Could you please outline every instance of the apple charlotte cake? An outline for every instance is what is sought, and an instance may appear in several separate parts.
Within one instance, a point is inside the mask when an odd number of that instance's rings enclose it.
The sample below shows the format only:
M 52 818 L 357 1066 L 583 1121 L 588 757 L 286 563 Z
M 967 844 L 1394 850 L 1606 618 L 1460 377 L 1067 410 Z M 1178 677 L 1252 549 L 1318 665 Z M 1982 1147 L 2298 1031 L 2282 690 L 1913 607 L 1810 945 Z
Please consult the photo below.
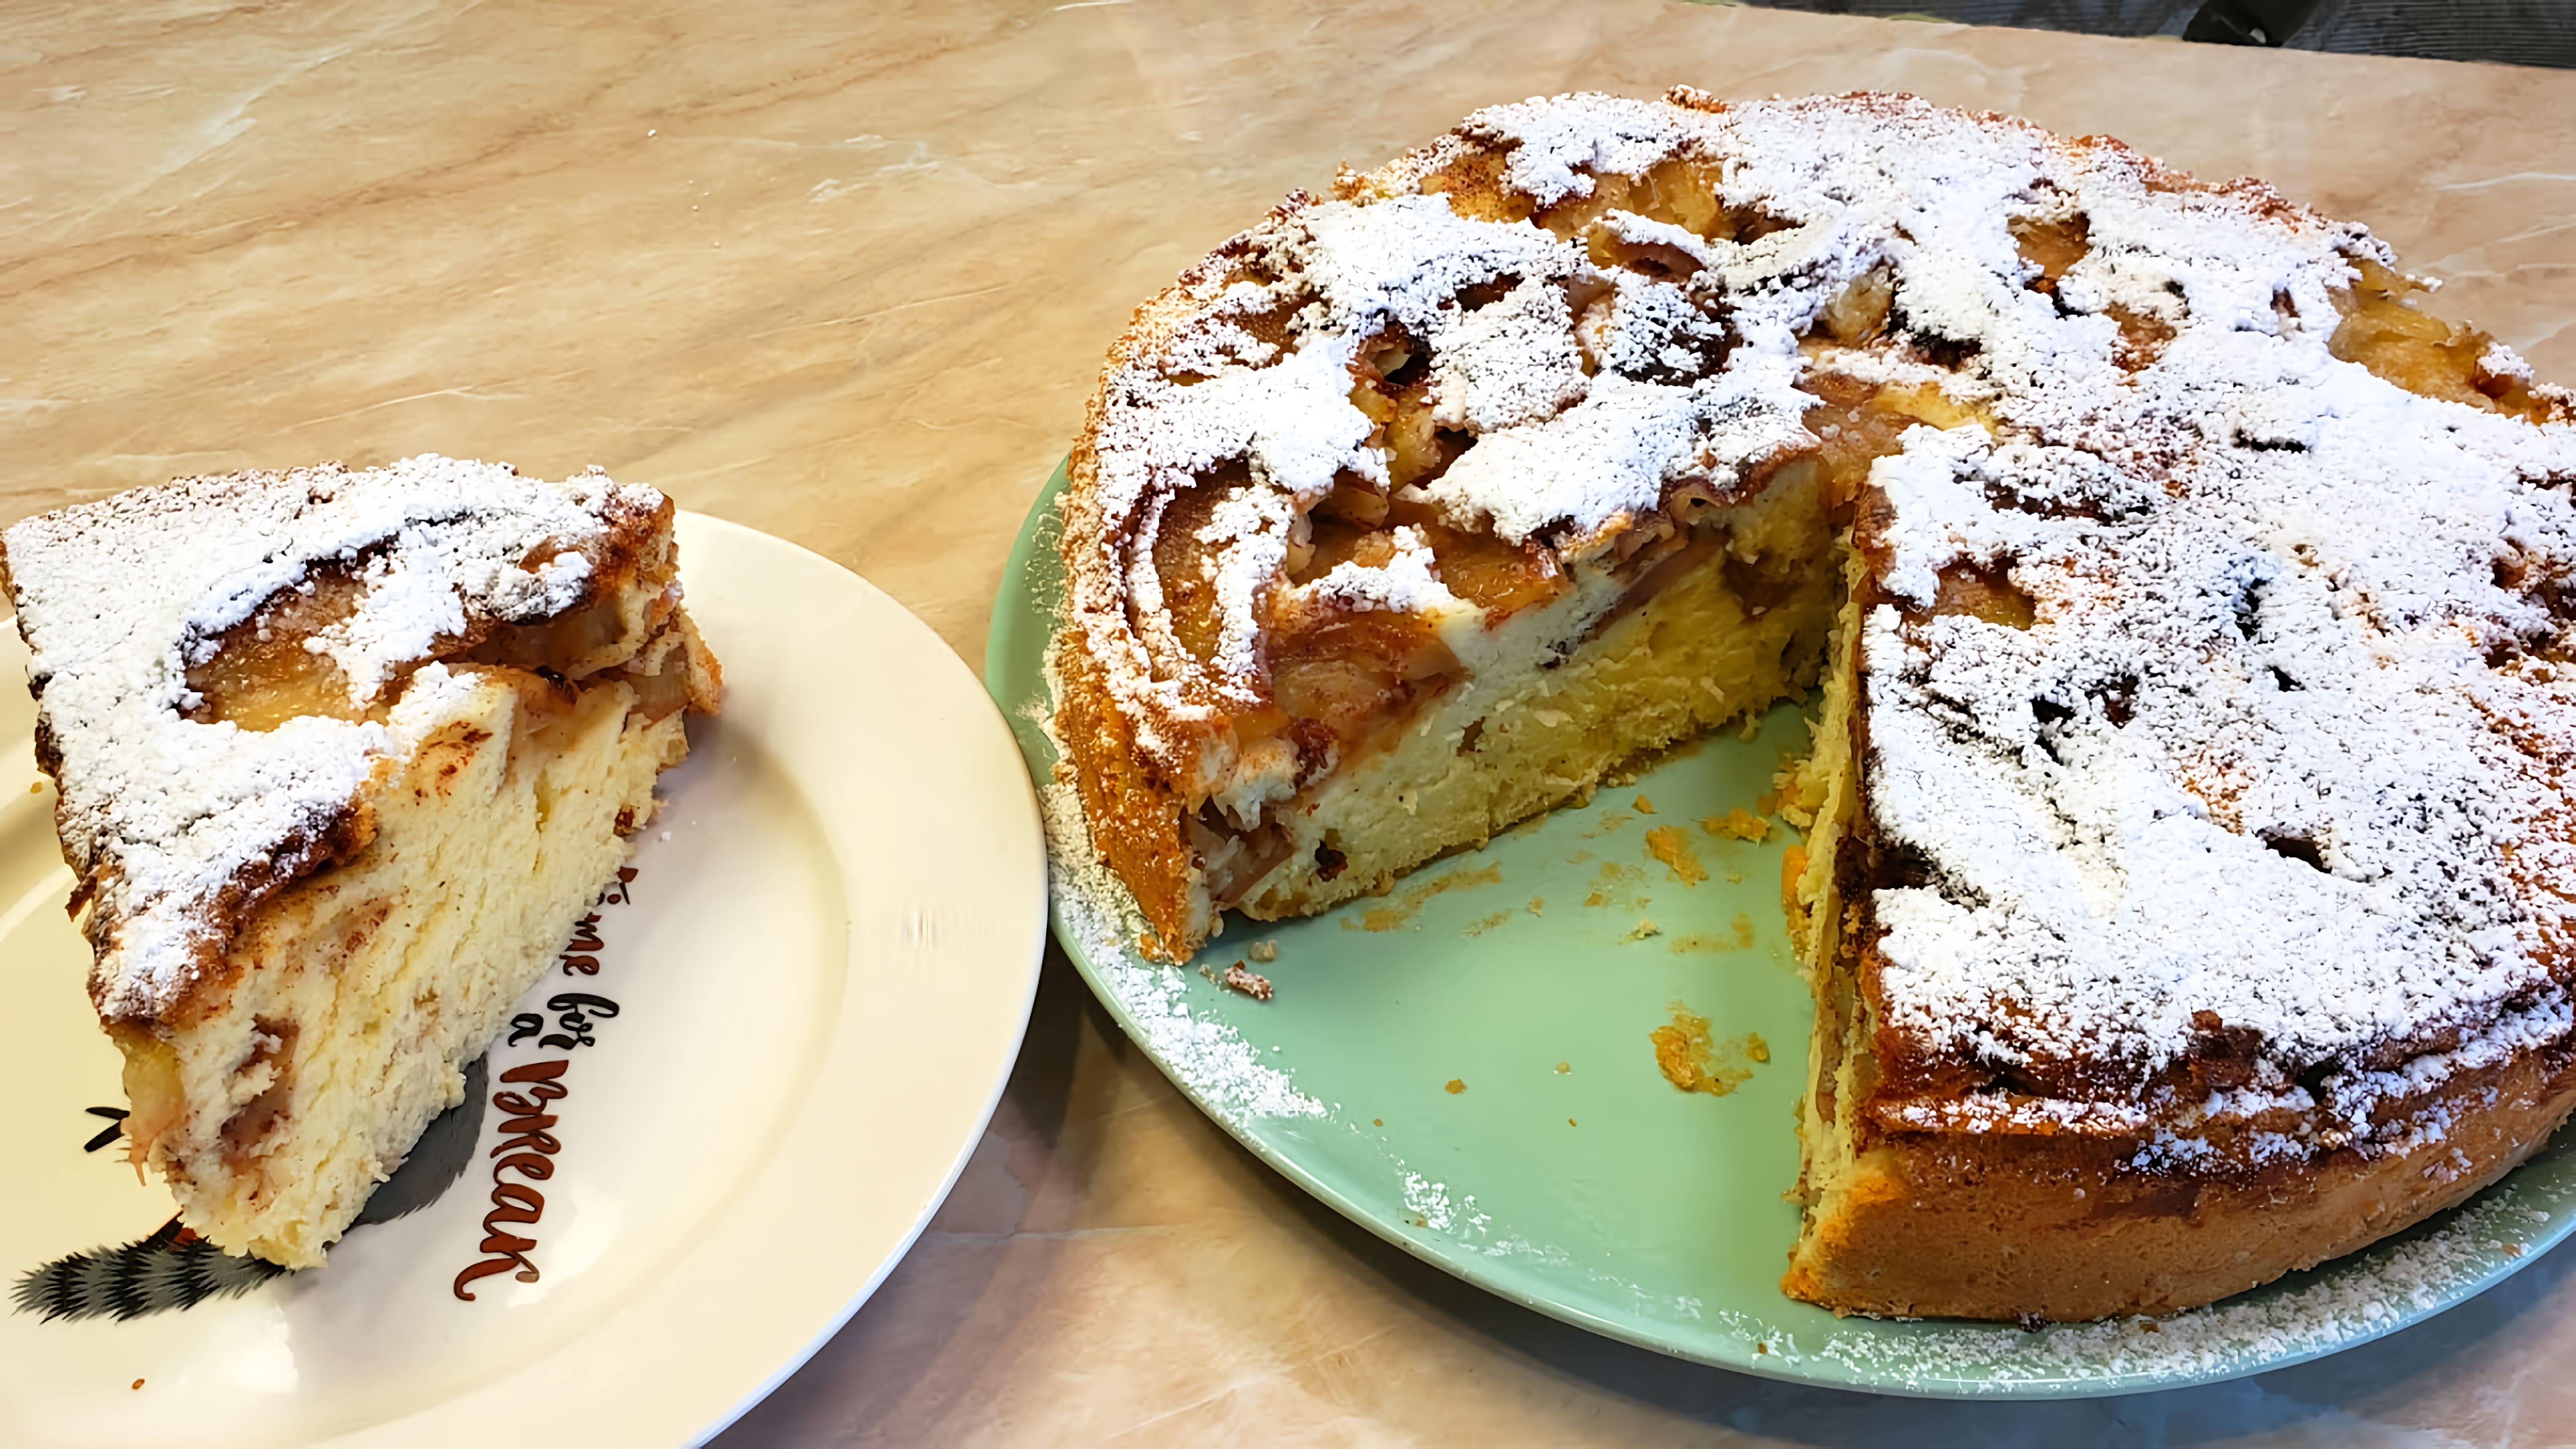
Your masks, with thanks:
M 71 905 L 96 953 L 90 994 L 125 1063 L 130 1151 L 166 1176 L 188 1225 L 224 1248 L 294 1267 L 316 1265 L 436 1114 L 461 1100 L 462 1066 L 484 1050 L 627 854 L 623 838 L 652 816 L 656 776 L 685 757 L 684 715 L 716 708 L 719 671 L 683 608 L 668 499 L 596 473 L 545 484 L 501 466 L 424 456 L 357 473 L 336 466 L 186 479 L 38 516 L 0 535 L 38 707 L 37 760 L 59 787 L 58 833 L 77 882 Z
M 1316 911 L 1576 796 L 1628 760 L 1821 685 L 1814 751 L 1794 782 L 1816 819 L 1783 887 L 1817 1007 L 1788 1293 L 1848 1312 L 2058 1320 L 2182 1308 L 2352 1250 L 2461 1200 L 2532 1152 L 2576 1102 L 2570 987 L 2576 824 L 2562 773 L 2576 757 L 2576 522 L 2570 400 L 2488 336 L 2418 311 L 2388 246 L 2249 181 L 2206 185 L 2112 142 L 1878 94 L 1728 105 L 1683 88 L 1659 103 L 1576 95 L 1499 107 L 1323 200 L 1299 193 L 1144 306 L 1113 349 L 1070 465 L 1054 721 L 1091 849 L 1132 894 L 1148 953 L 1186 958 L 1235 910 L 1259 919 Z

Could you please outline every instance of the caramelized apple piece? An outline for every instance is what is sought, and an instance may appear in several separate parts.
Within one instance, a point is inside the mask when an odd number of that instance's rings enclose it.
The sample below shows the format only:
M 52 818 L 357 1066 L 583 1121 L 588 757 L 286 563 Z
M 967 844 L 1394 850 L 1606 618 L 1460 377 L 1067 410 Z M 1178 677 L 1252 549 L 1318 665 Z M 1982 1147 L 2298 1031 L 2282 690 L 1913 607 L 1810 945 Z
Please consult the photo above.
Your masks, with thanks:
M 1716 194 L 1720 175 L 1715 165 L 1676 158 L 1658 163 L 1641 176 L 1633 178 L 1612 173 L 1594 175 L 1591 194 L 1565 200 L 1536 214 L 1538 222 L 1556 235 L 1567 240 L 1584 234 L 1595 222 L 1612 211 L 1624 211 L 1683 228 L 1706 239 L 1734 239 L 1742 229 L 1741 218 L 1730 214 Z
M 1184 819 L 1185 829 L 1198 856 L 1212 901 L 1221 909 L 1233 906 L 1253 884 L 1288 856 L 1293 846 L 1285 830 L 1273 822 L 1248 831 L 1236 828 L 1213 804 Z
M 348 681 L 329 655 L 308 650 L 306 641 L 355 614 L 365 593 L 358 575 L 360 564 L 314 572 L 310 592 L 288 590 L 218 637 L 210 657 L 186 670 L 187 686 L 200 697 L 188 717 L 200 723 L 231 722 L 246 730 L 268 732 L 297 717 L 317 716 L 347 720 L 367 719 L 377 712 L 372 704 L 352 701 Z
M 2104 310 L 2118 326 L 2120 339 L 2118 361 L 2126 370 L 2135 371 L 2151 363 L 2176 334 L 2176 328 L 2162 318 L 2113 303 Z
M 1680 226 L 1705 239 L 1730 239 L 1736 229 L 1716 193 L 1721 177 L 1714 164 L 1674 158 L 1658 163 L 1645 175 L 1643 204 L 1632 204 L 1631 209 L 1652 220 Z
M 2033 601 L 2010 583 L 2003 569 L 1988 570 L 1969 564 L 1955 564 L 1940 571 L 1938 591 L 1931 612 L 1934 616 L 1964 614 L 2021 631 L 2031 628 L 2037 620 Z
M 1476 220 L 1517 222 L 1529 219 L 1534 208 L 1529 198 L 1510 187 L 1504 179 L 1508 157 L 1479 150 L 1462 157 L 1424 180 L 1420 190 L 1426 194 L 1446 194 L 1455 213 Z
M 1223 637 L 1221 607 L 1209 559 L 1210 547 L 1198 536 L 1218 505 L 1239 483 L 1231 479 L 1206 480 L 1176 496 L 1166 511 L 1153 546 L 1154 563 L 1175 636 L 1186 651 L 1202 662 L 1214 657 Z
M 366 556 L 314 569 L 305 586 L 280 592 L 247 620 L 221 633 L 208 656 L 187 670 L 188 687 L 199 696 L 187 717 L 199 723 L 229 722 L 248 730 L 267 732 L 294 718 L 382 719 L 410 676 L 411 666 L 402 667 L 366 700 L 352 699 L 349 681 L 329 654 L 313 650 L 311 640 L 355 616 L 366 598 Z M 491 627 L 476 637 L 439 640 L 435 650 L 449 663 L 493 665 L 575 681 L 597 674 L 603 654 L 624 660 L 664 628 L 677 604 L 665 594 L 647 607 L 636 641 L 627 641 L 628 623 L 618 598 L 609 597 L 550 619 Z M 659 719 L 669 690 L 639 682 L 639 693 L 649 697 Z M 685 670 L 677 676 L 681 702 L 688 700 Z M 527 561 L 531 569 L 554 555 L 550 550 Z M 631 665 L 620 673 L 634 681 L 643 679 Z
M 1491 535 L 1432 524 L 1423 526 L 1441 582 L 1453 593 L 1485 610 L 1489 626 L 1520 610 L 1553 601 L 1570 586 L 1549 552 L 1531 545 L 1514 545 Z
M 1819 400 L 1805 415 L 1805 425 L 1821 439 L 1819 458 L 1827 473 L 1829 506 L 1840 507 L 1857 495 L 1874 460 L 1897 452 L 1903 431 L 1919 423 L 1945 429 L 1975 422 L 1992 432 L 1995 420 L 1984 408 L 1958 402 L 1932 383 L 1880 387 L 1833 373 L 1815 373 L 1799 386 Z
M 1347 746 L 1357 744 L 1409 716 L 1411 705 L 1459 666 L 1427 623 L 1411 615 L 1372 612 L 1336 617 L 1273 643 L 1272 694 L 1286 715 L 1322 725 Z
M 1374 527 L 1387 521 L 1389 500 L 1383 492 L 1346 476 L 1312 512 L 1320 519 L 1339 519 L 1366 527 Z
M 1385 339 L 1365 350 L 1356 365 L 1350 400 L 1375 425 L 1367 442 L 1385 452 L 1391 485 L 1399 489 L 1436 478 L 1473 442 L 1466 433 L 1436 427 L 1430 410 L 1428 354 L 1399 338 Z
M 2041 268 L 2041 276 L 2029 284 L 2033 291 L 2054 292 L 2057 283 L 2089 253 L 2089 218 L 2079 214 L 2055 220 L 2012 219 L 2010 230 L 2022 259 Z
M 634 652 L 619 599 L 613 595 L 545 622 L 500 628 L 463 657 L 468 661 L 557 674 L 572 679 L 584 678 L 583 661 L 621 657 Z M 646 638 L 669 617 L 674 605 L 667 595 L 654 602 L 642 624 Z
M 1901 420 L 1896 425 L 1899 432 L 1916 421 L 1946 430 L 1973 422 L 1993 431 L 1994 421 L 1985 409 L 1959 402 L 1941 388 L 1931 383 L 1886 386 L 1876 392 L 1867 403 L 1870 409 Z
M 1893 294 L 1892 275 L 1886 267 L 1876 267 L 1858 277 L 1823 309 L 1819 320 L 1827 335 L 1847 346 L 1860 346 L 1884 333 L 1892 308 Z
M 1608 226 L 1596 223 L 1584 233 L 1587 255 L 1596 267 L 1604 269 L 1622 268 L 1661 280 L 1674 281 L 1685 279 L 1702 268 L 1700 262 L 1680 247 L 1662 242 L 1633 240 L 1620 236 Z
M 2418 284 L 2371 259 L 2356 261 L 2360 276 L 2354 287 L 2334 298 L 2344 317 L 2327 344 L 2331 353 L 2418 395 L 2459 402 L 2540 422 L 2556 417 L 2558 410 L 2530 393 L 2524 380 L 2487 372 L 2483 362 L 2493 342 L 2492 335 L 2415 310 L 2407 298 Z

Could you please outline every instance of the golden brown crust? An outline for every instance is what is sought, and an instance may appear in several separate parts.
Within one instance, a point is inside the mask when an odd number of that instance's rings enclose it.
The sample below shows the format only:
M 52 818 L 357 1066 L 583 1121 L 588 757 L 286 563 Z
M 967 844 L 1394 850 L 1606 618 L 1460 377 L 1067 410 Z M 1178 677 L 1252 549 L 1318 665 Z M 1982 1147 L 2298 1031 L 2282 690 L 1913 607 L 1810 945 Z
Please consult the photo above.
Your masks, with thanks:
M 1094 850 L 1128 885 L 1152 930 L 1138 945 L 1148 956 L 1177 960 L 1208 930 L 1208 899 L 1183 831 L 1182 806 L 1176 794 L 1153 774 L 1101 678 L 1098 664 L 1068 638 L 1055 650 L 1058 672 L 1055 730 L 1067 757 L 1058 769 L 1070 769 L 1080 793 Z
M 1848 1313 L 2069 1321 L 2132 1313 L 2159 1314 L 2220 1299 L 2350 1252 L 2458 1204 L 2523 1161 L 2576 1108 L 2576 1053 L 2527 1052 L 2493 1071 L 2456 1077 L 2439 1095 L 2453 1116 L 2449 1135 L 2374 1157 L 2349 1149 L 2235 1179 L 2143 1173 L 2119 1165 L 2135 1141 L 1983 1134 L 1893 1133 L 1863 1154 L 1843 1190 L 1813 1212 L 1781 1285 L 1788 1295 Z

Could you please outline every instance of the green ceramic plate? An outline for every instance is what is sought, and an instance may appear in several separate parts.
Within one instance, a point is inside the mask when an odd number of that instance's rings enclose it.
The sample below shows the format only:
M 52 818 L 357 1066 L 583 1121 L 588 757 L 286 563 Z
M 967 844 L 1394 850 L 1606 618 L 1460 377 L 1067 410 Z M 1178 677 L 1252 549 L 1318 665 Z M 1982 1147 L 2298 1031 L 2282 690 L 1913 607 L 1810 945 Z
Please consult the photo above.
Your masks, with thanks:
M 2472 1204 L 2364 1253 L 2192 1314 L 2027 1331 L 1986 1325 L 1839 1319 L 1777 1291 L 1798 1213 L 1782 1196 L 1798 1169 L 1793 1121 L 1811 1015 L 1777 905 L 1784 828 L 1760 844 L 1715 836 L 1697 822 L 1756 802 L 1782 753 L 1806 742 L 1799 711 L 1782 706 L 1750 738 L 1716 737 L 1620 787 L 1417 872 L 1395 890 L 1308 920 L 1267 925 L 1238 919 L 1187 968 L 1142 961 L 1086 911 L 1059 850 L 1054 893 L 1056 935 L 1110 1011 L 1183 1092 L 1261 1158 L 1338 1210 L 1404 1249 L 1506 1298 L 1602 1333 L 1673 1355 L 1767 1376 L 1917 1395 L 2028 1397 L 2091 1395 L 2210 1381 L 2294 1363 L 2374 1338 L 2449 1307 L 2496 1283 L 2576 1226 L 2576 1138 L 2563 1138 Z M 985 677 L 1042 786 L 1051 777 L 1042 653 L 1059 596 L 1053 501 L 1065 482 L 1060 469 L 1034 507 L 1005 573 L 990 635 Z M 1724 1096 L 1678 1091 L 1659 1073 L 1650 1036 L 1680 1005 L 1711 1024 L 1720 1064 L 1750 1075 Z M 1268 1003 L 1219 988 L 1211 978 L 1258 940 L 1277 943 Z M 1691 885 L 1647 851 L 1647 830 L 1678 828 L 1709 877 Z M 1748 1034 L 1769 1044 L 1769 1062 L 1751 1061 Z

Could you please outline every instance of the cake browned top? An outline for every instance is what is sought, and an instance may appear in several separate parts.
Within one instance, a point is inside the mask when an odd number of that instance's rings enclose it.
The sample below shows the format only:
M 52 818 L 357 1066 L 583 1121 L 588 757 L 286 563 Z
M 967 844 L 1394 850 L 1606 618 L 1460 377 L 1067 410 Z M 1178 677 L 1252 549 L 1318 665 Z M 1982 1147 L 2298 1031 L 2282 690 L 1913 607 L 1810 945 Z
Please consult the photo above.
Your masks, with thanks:
M 1663 103 L 1575 95 L 1498 107 L 1325 201 L 1298 195 L 1148 304 L 1113 353 L 1075 462 L 1065 518 L 1068 629 L 1151 769 L 1191 801 L 1242 785 L 1234 725 L 1266 710 L 1269 631 L 1320 602 L 1390 617 L 1469 607 L 1418 541 L 1299 583 L 1284 568 L 1305 514 L 1342 487 L 1390 491 L 1449 526 L 1571 568 L 1697 492 L 1723 499 L 1758 487 L 1783 454 L 1830 445 L 1806 426 L 1817 376 L 1934 384 L 1992 423 L 1913 427 L 1871 468 L 1854 538 L 1869 566 L 1862 640 L 1867 822 L 1892 870 L 1868 893 L 1883 1055 L 1923 1096 L 1890 1109 L 1918 1126 L 2018 1124 L 2144 1135 L 2148 1158 L 2202 1150 L 2173 1124 L 2288 1105 L 2312 1131 L 2570 1032 L 2565 904 L 2576 892 L 2562 764 L 2576 747 L 2564 590 L 2576 566 L 2576 430 L 2509 349 L 2483 344 L 2448 397 L 2408 390 L 2329 348 L 2354 294 L 2396 261 L 2364 228 L 2315 216 L 2258 183 L 2200 184 L 2120 146 L 1885 95 L 1726 104 L 1680 90 Z M 1439 456 L 1401 481 L 1353 387 L 1391 340 L 1431 379 Z M 1180 629 L 1155 552 L 1167 526 L 1191 529 L 1200 622 Z M 2219 1046 L 2236 1066 L 2206 1101 L 2159 1100 L 2175 1073 Z M 2018 620 L 1940 607 L 1963 577 L 2028 605 Z M 1845 330 L 1836 311 L 1875 291 L 1884 323 Z M 2340 1144 L 2250 1135 L 2255 1156 Z
M 38 705 L 38 753 L 59 787 L 58 826 L 96 953 L 92 995 L 109 1019 L 150 1020 L 181 998 L 252 904 L 350 848 L 351 805 L 381 761 L 403 756 L 474 687 L 468 675 L 431 661 L 470 645 L 500 625 L 550 620 L 584 604 L 669 522 L 669 503 L 657 492 L 590 473 L 556 484 L 522 477 L 506 466 L 425 456 L 354 473 L 338 466 L 181 479 L 27 519 L 0 536 Z M 326 660 L 345 705 L 253 729 L 209 713 L 191 678 L 228 635 L 333 579 L 349 601 L 301 647 Z

